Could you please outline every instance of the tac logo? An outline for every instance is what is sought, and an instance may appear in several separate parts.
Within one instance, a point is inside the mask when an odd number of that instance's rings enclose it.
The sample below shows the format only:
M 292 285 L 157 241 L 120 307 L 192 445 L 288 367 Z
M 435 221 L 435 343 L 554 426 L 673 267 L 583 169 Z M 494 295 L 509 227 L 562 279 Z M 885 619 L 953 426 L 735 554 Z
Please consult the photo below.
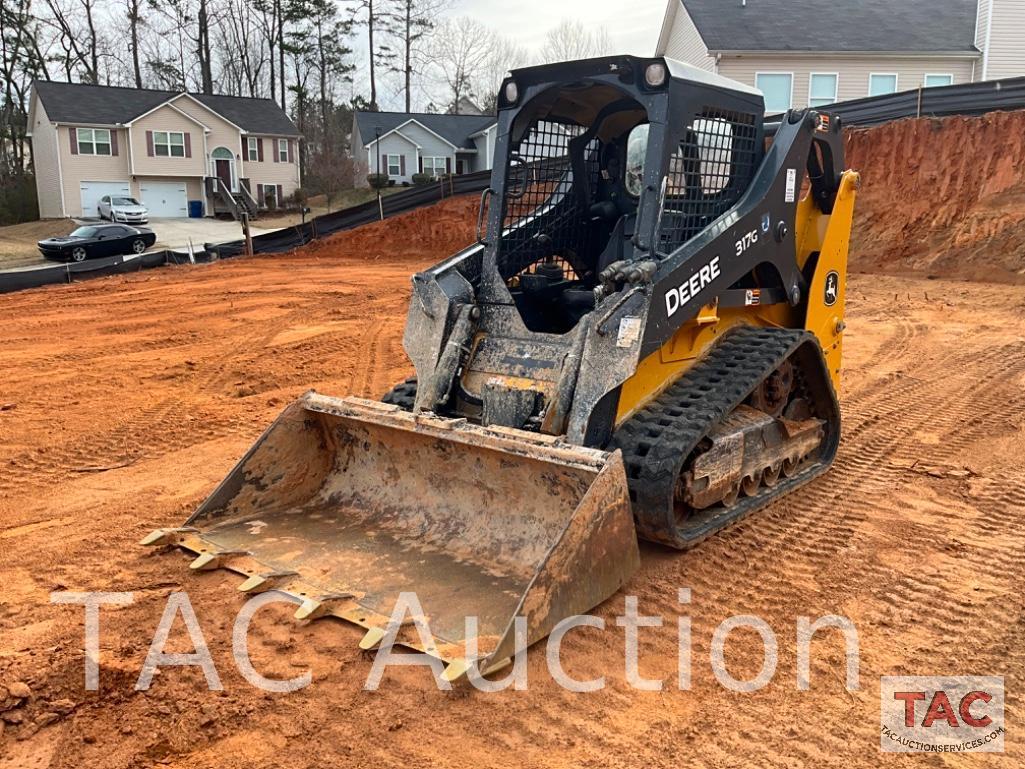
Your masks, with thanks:
M 882 677 L 881 682 L 881 722 L 880 749 L 886 752 L 1004 752 L 1004 689 L 1002 677 L 965 677 Z

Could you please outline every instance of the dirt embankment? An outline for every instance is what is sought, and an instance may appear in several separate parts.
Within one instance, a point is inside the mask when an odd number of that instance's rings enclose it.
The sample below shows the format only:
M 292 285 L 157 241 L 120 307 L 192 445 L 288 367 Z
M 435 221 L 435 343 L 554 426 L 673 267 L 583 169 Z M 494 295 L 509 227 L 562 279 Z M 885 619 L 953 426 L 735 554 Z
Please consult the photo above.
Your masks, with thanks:
M 863 186 L 857 201 L 855 225 L 851 245 L 851 267 L 857 271 L 922 272 L 931 275 L 979 280 L 1025 282 L 1025 111 L 992 113 L 979 117 L 926 118 L 902 120 L 879 127 L 850 131 L 847 144 L 847 165 L 862 172 Z
M 438 204 L 417 209 L 405 214 L 351 230 L 338 233 L 313 243 L 303 252 L 315 257 L 345 255 L 362 257 L 369 260 L 408 260 L 423 262 L 427 254 L 437 254 L 438 261 L 474 242 L 479 198 L 477 194 L 446 199 Z

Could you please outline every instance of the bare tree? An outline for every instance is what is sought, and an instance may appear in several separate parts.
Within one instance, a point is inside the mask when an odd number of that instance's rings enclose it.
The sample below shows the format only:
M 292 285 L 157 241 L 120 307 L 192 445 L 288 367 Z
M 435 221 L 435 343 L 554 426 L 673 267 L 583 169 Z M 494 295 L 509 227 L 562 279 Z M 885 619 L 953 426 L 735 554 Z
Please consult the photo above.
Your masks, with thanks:
M 450 4 L 452 0 L 389 0 L 382 15 L 389 19 L 394 36 L 398 42 L 399 51 L 395 61 L 390 65 L 389 70 L 402 75 L 405 109 L 407 113 L 412 112 L 412 82 L 414 70 L 423 60 L 423 49 L 426 38 L 436 26 L 435 21 Z
M 394 52 L 386 42 L 388 34 L 392 32 L 391 19 L 383 13 L 382 5 L 386 0 L 358 0 L 355 6 L 355 14 L 352 22 L 367 27 L 367 36 L 369 72 L 370 104 L 372 109 L 378 109 L 378 67 L 387 67 L 394 58 Z
M 256 26 L 258 22 L 253 8 L 247 0 L 224 0 L 223 13 L 219 14 L 217 28 L 221 87 L 236 95 L 255 97 L 262 94 L 262 79 L 266 63 L 265 52 Z
M 341 191 L 353 188 L 355 177 L 355 166 L 352 158 L 335 148 L 328 148 L 318 156 L 316 163 L 312 164 L 305 178 L 310 189 L 325 196 L 327 209 L 331 210 L 332 202 Z
M 127 8 L 126 16 L 129 24 L 129 39 L 134 79 L 136 88 L 143 88 L 143 83 L 140 50 L 140 26 L 142 22 L 140 11 L 142 0 L 126 0 Z
M 542 61 L 548 63 L 590 58 L 607 55 L 611 47 L 607 30 L 603 27 L 590 30 L 579 21 L 564 19 L 546 34 L 540 52 Z
M 77 13 L 78 7 L 74 5 L 66 5 L 59 0 L 45 0 L 49 13 L 47 21 L 57 32 L 61 55 L 59 60 L 68 81 L 72 80 L 76 70 L 84 69 L 83 77 L 88 82 L 98 82 L 98 67 L 90 67 L 90 63 L 99 57 L 90 55 L 89 35 L 85 30 Z M 92 37 L 92 52 L 95 52 L 95 38 Z
M 530 60 L 527 50 L 501 35 L 494 35 L 490 55 L 481 72 L 481 83 L 482 91 L 479 95 L 481 108 L 485 113 L 492 114 L 496 113 L 497 109 L 498 92 L 502 82 L 511 70 L 527 65 Z
M 456 107 L 463 98 L 478 99 L 484 87 L 482 75 L 489 60 L 495 38 L 494 33 L 474 18 L 463 16 L 441 22 L 431 39 L 426 56 L 436 80 L 443 87 L 445 100 L 450 110 Z

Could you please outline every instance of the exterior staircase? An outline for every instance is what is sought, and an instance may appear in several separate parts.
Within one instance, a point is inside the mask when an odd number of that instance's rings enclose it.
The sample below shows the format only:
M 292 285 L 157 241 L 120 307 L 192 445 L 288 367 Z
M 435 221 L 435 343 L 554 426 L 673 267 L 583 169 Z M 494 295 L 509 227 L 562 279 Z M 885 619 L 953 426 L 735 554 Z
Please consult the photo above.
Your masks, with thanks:
M 240 221 L 243 213 L 247 214 L 250 221 L 258 218 L 259 206 L 249 189 L 249 179 L 240 179 L 239 191 L 234 194 L 221 178 L 214 176 L 205 178 L 206 190 L 213 202 L 214 214 L 229 213 L 236 221 Z

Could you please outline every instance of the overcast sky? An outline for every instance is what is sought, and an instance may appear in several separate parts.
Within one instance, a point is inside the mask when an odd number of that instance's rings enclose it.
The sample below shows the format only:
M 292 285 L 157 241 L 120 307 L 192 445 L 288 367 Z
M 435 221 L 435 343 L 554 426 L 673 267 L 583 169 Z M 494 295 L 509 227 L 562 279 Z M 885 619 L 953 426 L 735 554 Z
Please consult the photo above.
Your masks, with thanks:
M 609 0 L 517 0 L 513 2 L 496 2 L 492 0 L 455 0 L 445 13 L 446 17 L 469 16 L 474 17 L 495 32 L 513 41 L 532 55 L 539 51 L 546 33 L 565 19 L 578 20 L 592 31 L 604 26 L 611 43 L 611 54 L 630 54 L 649 56 L 654 54 L 666 5 L 665 0 L 631 0 L 616 2 Z M 357 68 L 349 96 L 368 93 L 365 30 L 357 27 L 352 43 Z M 385 74 L 380 80 L 378 98 L 384 110 L 402 110 L 401 78 Z M 414 91 L 414 112 L 423 109 L 432 98 L 435 85 L 422 81 Z
M 654 53 L 666 5 L 665 0 L 576 0 L 518 0 L 514 2 L 487 0 L 456 0 L 450 15 L 469 15 L 477 18 L 497 32 L 513 40 L 527 49 L 537 49 L 545 33 L 562 19 L 576 19 L 590 28 L 605 26 L 613 46 L 613 53 L 625 53 L 649 56 Z

